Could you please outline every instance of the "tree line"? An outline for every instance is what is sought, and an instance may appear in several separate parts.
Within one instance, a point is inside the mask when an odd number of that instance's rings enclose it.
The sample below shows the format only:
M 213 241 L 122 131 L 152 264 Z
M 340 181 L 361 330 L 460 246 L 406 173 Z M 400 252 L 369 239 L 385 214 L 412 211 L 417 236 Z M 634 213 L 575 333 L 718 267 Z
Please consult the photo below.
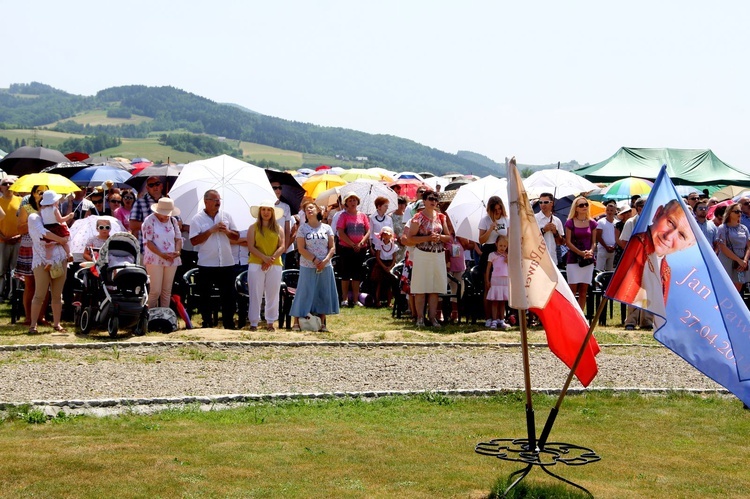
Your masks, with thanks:
M 230 105 L 217 103 L 205 98 L 171 87 L 150 87 L 139 85 L 115 87 L 100 91 L 93 97 L 75 96 L 42 84 L 33 83 L 26 86 L 13 84 L 9 93 L 0 93 L 0 121 L 20 128 L 37 127 L 59 121 L 53 130 L 90 136 L 106 135 L 124 138 L 144 138 L 155 132 L 183 131 L 195 134 L 207 134 L 230 139 L 246 141 L 299 152 L 329 156 L 366 156 L 372 164 L 395 170 L 431 171 L 438 174 L 454 171 L 479 175 L 497 174 L 497 170 L 478 163 L 469 158 L 431 148 L 410 140 L 388 135 L 376 135 L 343 128 L 321 126 L 256 114 Z M 109 117 L 121 117 L 136 115 L 150 117 L 152 121 L 136 124 L 114 125 L 93 125 L 77 123 L 69 119 L 78 114 L 95 109 L 106 109 Z M 181 147 L 201 148 L 191 141 L 180 139 Z M 35 98 L 27 97 L 34 92 Z

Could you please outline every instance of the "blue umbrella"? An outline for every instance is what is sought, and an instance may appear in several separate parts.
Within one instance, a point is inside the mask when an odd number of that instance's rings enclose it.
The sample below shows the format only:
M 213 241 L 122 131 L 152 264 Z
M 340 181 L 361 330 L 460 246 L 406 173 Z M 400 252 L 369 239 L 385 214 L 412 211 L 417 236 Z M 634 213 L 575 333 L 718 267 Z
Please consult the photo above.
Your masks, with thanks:
M 125 187 L 125 181 L 129 179 L 131 175 L 129 171 L 121 168 L 107 165 L 95 165 L 82 169 L 69 178 L 77 185 L 84 187 L 90 187 L 102 185 L 106 181 L 112 181 L 117 187 Z

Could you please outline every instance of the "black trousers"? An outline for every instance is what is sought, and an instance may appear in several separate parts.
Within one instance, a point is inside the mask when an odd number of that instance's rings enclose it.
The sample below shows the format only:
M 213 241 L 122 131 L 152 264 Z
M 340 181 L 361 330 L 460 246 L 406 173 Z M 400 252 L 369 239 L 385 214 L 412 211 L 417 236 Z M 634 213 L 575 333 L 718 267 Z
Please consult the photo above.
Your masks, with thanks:
M 220 299 L 220 304 L 222 315 L 222 321 L 224 329 L 235 329 L 234 316 L 236 306 L 234 288 L 234 284 L 235 270 L 233 265 L 221 267 L 210 267 L 198 266 L 198 272 L 197 281 L 198 291 L 201 298 L 199 308 L 201 314 L 204 327 L 213 327 L 217 325 L 212 323 L 212 303 L 211 296 L 213 287 L 219 289 Z

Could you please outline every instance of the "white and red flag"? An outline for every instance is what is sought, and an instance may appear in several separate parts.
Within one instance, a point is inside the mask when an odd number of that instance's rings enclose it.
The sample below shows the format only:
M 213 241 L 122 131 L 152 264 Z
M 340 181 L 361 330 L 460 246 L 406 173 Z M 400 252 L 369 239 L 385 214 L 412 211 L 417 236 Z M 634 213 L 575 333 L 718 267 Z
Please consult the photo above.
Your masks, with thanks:
M 510 308 L 530 310 L 539 317 L 544 328 L 551 351 L 571 369 L 588 333 L 589 325 L 572 291 L 551 259 L 537 223 L 515 162 L 511 161 L 508 170 L 509 208 L 509 246 Z M 574 374 L 584 386 L 588 386 L 597 373 L 596 357 L 600 348 L 592 336 Z

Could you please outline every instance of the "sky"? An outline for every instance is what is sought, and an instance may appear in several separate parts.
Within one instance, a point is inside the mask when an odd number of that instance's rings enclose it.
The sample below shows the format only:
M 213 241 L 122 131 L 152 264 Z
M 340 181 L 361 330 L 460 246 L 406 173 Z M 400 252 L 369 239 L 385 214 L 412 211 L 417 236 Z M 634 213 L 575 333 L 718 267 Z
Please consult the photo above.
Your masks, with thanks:
M 748 147 L 750 16 L 750 1 L 613 1 L 391 0 L 365 1 L 307 0 L 118 1 L 0 0 L 0 35 L 4 41 L 0 87 L 37 81 L 74 94 L 91 95 L 106 88 L 123 85 L 172 86 L 218 102 L 235 103 L 264 114 L 296 121 L 398 136 L 451 153 L 467 149 L 501 162 L 514 155 L 521 164 L 544 164 L 575 160 L 582 164 L 604 161 L 621 147 L 710 148 L 729 165 L 750 170 L 750 151 Z

